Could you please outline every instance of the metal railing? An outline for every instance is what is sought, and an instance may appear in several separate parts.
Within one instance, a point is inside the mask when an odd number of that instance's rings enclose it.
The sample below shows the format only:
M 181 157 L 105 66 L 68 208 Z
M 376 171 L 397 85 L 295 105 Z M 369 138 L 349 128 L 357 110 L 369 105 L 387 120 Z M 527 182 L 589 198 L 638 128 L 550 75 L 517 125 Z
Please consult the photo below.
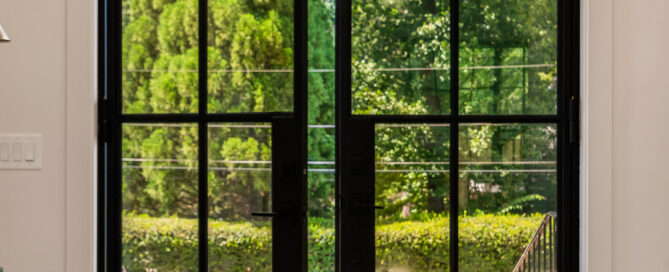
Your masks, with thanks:
M 513 272 L 550 272 L 557 271 L 556 260 L 556 214 L 553 212 L 549 212 L 544 217 L 538 229 L 532 238 L 530 243 L 524 251 L 514 269 Z

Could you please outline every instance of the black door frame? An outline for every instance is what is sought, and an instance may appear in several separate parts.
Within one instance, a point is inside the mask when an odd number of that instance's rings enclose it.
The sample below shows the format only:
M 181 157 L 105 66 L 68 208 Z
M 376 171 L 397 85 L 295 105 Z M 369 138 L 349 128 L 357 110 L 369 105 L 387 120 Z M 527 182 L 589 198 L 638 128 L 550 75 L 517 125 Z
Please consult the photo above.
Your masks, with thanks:
M 307 182 L 306 178 L 307 150 L 307 0 L 294 0 L 294 89 L 293 112 L 241 113 L 207 114 L 207 76 L 208 0 L 198 0 L 198 44 L 199 52 L 198 113 L 174 114 L 123 114 L 122 109 L 121 89 L 122 83 L 122 0 L 99 0 L 99 10 L 98 95 L 99 99 L 98 118 L 99 129 L 98 178 L 98 271 L 121 271 L 122 259 L 122 214 L 121 167 L 122 125 L 136 123 L 190 123 L 198 125 L 198 207 L 199 271 L 208 271 L 208 197 L 207 193 L 208 151 L 207 145 L 208 123 L 271 122 L 272 130 L 272 212 L 257 215 L 272 217 L 272 253 L 273 271 L 306 271 L 307 263 Z
M 450 115 L 352 115 L 351 74 L 351 14 L 352 0 L 336 0 L 336 23 L 336 192 L 338 203 L 336 221 L 337 249 L 336 271 L 354 272 L 359 271 L 375 271 L 374 210 L 374 168 L 374 125 L 381 123 L 433 123 L 450 124 L 450 203 L 458 203 L 458 154 L 458 129 L 458 124 L 473 123 L 523 123 L 527 124 L 548 123 L 557 124 L 558 129 L 557 174 L 558 185 L 557 192 L 558 209 L 557 260 L 558 271 L 577 271 L 579 254 L 579 84 L 580 11 L 578 0 L 558 0 L 558 80 L 557 115 L 459 115 L 458 103 L 459 89 L 459 24 L 452 24 L 450 34 L 451 68 Z M 458 271 L 458 216 L 450 216 L 450 271 Z M 459 22 L 459 9 L 461 0 L 449 0 L 451 22 Z M 450 205 L 450 214 L 458 214 L 458 205 Z

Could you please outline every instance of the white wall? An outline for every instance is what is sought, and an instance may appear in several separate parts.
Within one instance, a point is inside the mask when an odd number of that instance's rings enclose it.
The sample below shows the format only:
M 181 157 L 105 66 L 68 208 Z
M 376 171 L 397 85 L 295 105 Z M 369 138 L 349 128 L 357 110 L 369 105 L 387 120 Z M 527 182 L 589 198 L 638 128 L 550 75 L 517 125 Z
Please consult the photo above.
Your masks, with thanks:
M 583 0 L 581 4 L 581 57 L 581 126 L 582 130 L 581 139 L 581 247 L 580 255 L 582 271 L 612 271 L 612 225 L 613 211 L 612 206 L 613 198 L 612 194 L 613 144 L 613 70 L 612 66 L 613 46 L 613 0 Z
M 94 0 L 0 0 L 0 21 L 13 39 L 12 43 L 0 44 L 0 132 L 34 132 L 44 134 L 44 168 L 40 171 L 0 171 L 0 264 L 6 272 L 37 271 L 92 271 L 93 241 L 94 114 L 94 80 L 95 74 L 94 51 Z M 669 271 L 669 236 L 665 235 L 669 225 L 669 125 L 669 69 L 663 66 L 669 62 L 669 0 L 583 0 L 583 110 L 582 114 L 583 176 L 583 243 L 582 260 L 584 271 Z
M 94 0 L 0 0 L 0 22 L 11 37 L 13 42 L 0 44 L 0 133 L 41 133 L 43 137 L 43 169 L 38 171 L 18 171 L 0 170 L 0 266 L 7 272 L 31 272 L 92 271 L 93 241 L 93 213 L 94 117 L 94 28 Z
M 587 238 L 583 240 L 582 265 L 589 271 L 625 271 L 664 272 L 669 271 L 669 237 L 665 234 L 669 227 L 669 114 L 669 15 L 669 0 L 588 0 L 583 2 L 583 43 L 582 128 L 583 172 L 582 189 L 582 234 Z
M 66 36 L 66 9 L 65 0 L 0 0 L 0 22 L 14 41 L 0 44 L 0 133 L 43 133 L 43 169 L 39 171 L 0 171 L 0 264 L 6 272 L 31 271 L 60 272 L 65 270 L 65 196 L 66 88 Z
M 669 195 L 669 0 L 614 0 L 613 67 L 613 243 L 613 271 L 669 271 Z

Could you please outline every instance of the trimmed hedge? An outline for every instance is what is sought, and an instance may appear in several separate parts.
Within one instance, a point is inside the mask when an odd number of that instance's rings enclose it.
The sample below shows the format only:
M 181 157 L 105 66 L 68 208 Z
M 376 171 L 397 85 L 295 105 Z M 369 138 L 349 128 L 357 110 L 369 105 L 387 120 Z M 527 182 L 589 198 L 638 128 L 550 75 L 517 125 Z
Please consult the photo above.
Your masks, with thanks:
M 459 226 L 459 264 L 461 271 L 512 271 L 522 252 L 529 243 L 532 236 L 539 226 L 543 215 L 538 214 L 530 216 L 510 215 L 494 215 L 461 216 Z M 409 221 L 382 225 L 377 228 L 377 270 L 386 271 L 392 267 L 408 268 L 412 271 L 449 271 L 450 253 L 449 246 L 450 236 L 448 216 L 420 221 Z
M 127 272 L 143 271 L 197 271 L 198 254 L 197 219 L 164 218 L 152 218 L 145 216 L 126 216 L 123 223 L 123 264 Z M 494 215 L 462 216 L 460 220 L 460 266 L 463 271 L 511 271 L 528 242 L 540 223 L 542 216 L 538 214 L 529 216 L 511 215 L 498 216 Z M 377 226 L 377 267 L 379 271 L 385 271 L 391 268 L 410 268 L 414 271 L 448 271 L 449 255 L 449 217 L 438 217 L 421 221 L 407 221 Z M 270 227 L 267 222 L 251 223 L 235 223 L 212 221 L 209 229 L 210 271 L 270 271 L 271 259 Z M 310 221 L 309 230 L 309 271 L 332 271 L 334 267 L 334 253 L 335 239 L 331 221 L 320 219 Z

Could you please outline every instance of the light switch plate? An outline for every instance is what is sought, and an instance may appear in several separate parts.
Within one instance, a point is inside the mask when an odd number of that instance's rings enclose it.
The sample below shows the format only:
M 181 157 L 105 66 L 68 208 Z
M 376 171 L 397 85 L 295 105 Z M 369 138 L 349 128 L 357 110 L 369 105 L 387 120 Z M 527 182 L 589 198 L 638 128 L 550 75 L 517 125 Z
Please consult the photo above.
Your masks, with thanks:
M 0 134 L 0 170 L 21 170 L 23 169 L 30 170 L 42 169 L 42 138 L 41 134 Z M 10 159 L 6 160 L 6 156 Z

